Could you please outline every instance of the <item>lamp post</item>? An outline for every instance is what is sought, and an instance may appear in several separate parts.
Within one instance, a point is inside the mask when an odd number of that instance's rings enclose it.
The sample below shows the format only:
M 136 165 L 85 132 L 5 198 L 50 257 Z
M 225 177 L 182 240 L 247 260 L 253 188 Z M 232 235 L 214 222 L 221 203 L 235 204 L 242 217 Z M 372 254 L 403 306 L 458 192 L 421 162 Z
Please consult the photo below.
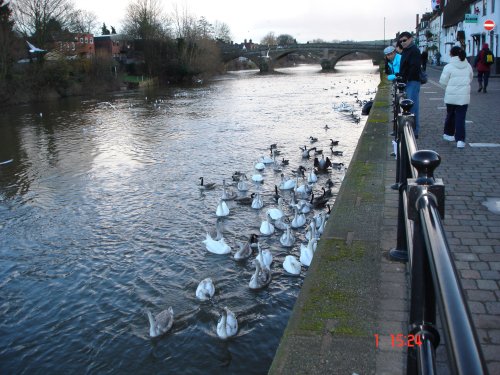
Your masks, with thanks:
M 385 38 L 385 16 L 383 19 L 383 43 L 384 47 L 386 45 Z

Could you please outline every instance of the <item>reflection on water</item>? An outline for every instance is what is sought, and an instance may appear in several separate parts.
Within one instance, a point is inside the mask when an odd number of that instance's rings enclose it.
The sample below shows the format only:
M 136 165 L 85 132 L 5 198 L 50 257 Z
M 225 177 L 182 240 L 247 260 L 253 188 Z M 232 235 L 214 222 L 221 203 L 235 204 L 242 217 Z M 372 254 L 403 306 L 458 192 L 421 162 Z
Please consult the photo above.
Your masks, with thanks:
M 14 159 L 12 163 L 0 165 L 0 298 L 0 369 L 2 373 L 232 373 L 259 374 L 267 372 L 307 270 L 303 268 L 299 278 L 285 275 L 281 264 L 287 254 L 299 255 L 300 243 L 304 243 L 304 227 L 294 231 L 298 241 L 291 250 L 280 246 L 280 232 L 260 239 L 262 248 L 273 251 L 273 280 L 268 288 L 254 293 L 247 286 L 254 269 L 252 261 L 237 263 L 231 257 L 208 254 L 202 242 L 207 232 L 215 232 L 215 210 L 222 192 L 222 179 L 229 181 L 236 170 L 253 176 L 256 160 L 269 153 L 269 145 L 277 142 L 281 157 L 291 161 L 282 170 L 287 177 L 301 164 L 310 169 L 312 161 L 302 159 L 299 147 L 309 144 L 310 135 L 320 139 L 315 145 L 334 161 L 349 164 L 364 123 L 356 124 L 350 114 L 332 111 L 333 105 L 345 101 L 361 109 L 354 101 L 370 98 L 378 82 L 378 72 L 367 62 L 340 65 L 337 74 L 323 74 L 310 65 L 281 70 L 283 74 L 263 76 L 250 72 L 232 73 L 207 85 L 194 88 L 175 88 L 148 95 L 136 92 L 95 100 L 76 99 L 12 109 L 0 115 L 0 161 Z M 276 205 L 273 186 L 280 183 L 280 174 L 266 166 L 262 187 L 265 206 L 260 211 L 229 201 L 230 215 L 222 220 L 223 234 L 233 251 L 253 233 L 257 233 L 267 209 Z M 145 308 L 156 313 L 170 306 L 174 308 L 175 322 L 172 331 L 160 339 L 150 340 Z M 237 314 L 240 328 L 236 337 L 225 342 L 218 339 L 215 330 L 219 313 L 225 305 Z M 217 291 L 212 301 L 200 303 L 194 296 L 199 281 L 207 277 L 213 278 Z M 329 176 L 336 184 L 332 190 L 336 193 L 343 174 L 335 169 L 330 175 L 321 175 L 314 189 L 317 196 Z M 201 191 L 198 186 L 200 176 L 219 185 L 215 190 Z M 344 156 L 331 156 L 330 139 L 339 139 Z M 291 194 L 280 192 L 287 203 Z M 259 188 L 253 185 L 249 194 Z

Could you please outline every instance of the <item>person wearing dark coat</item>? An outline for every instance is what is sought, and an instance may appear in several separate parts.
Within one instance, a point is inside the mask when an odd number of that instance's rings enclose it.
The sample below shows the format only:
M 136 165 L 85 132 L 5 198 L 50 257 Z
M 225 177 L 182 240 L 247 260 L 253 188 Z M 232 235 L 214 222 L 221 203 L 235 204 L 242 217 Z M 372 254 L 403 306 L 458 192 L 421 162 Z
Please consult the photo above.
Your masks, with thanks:
M 412 100 L 414 104 L 411 109 L 411 113 L 415 114 L 415 125 L 414 134 L 417 139 L 420 130 L 419 123 L 419 97 L 421 82 L 420 84 L 421 64 L 421 55 L 419 49 L 414 43 L 412 33 L 405 31 L 400 34 L 399 39 L 403 47 L 403 51 L 400 64 L 400 75 L 402 76 L 402 80 L 406 83 L 406 94 L 407 98 Z
M 488 43 L 483 43 L 483 47 L 477 56 L 475 57 L 474 66 L 477 70 L 478 74 L 478 79 L 479 87 L 478 92 L 482 92 L 487 93 L 487 89 L 490 73 L 490 68 L 491 64 L 485 62 L 485 55 L 490 52 Z M 482 85 L 484 80 L 484 86 Z M 494 56 L 493 59 L 494 62 Z
M 428 60 L 428 52 L 426 48 L 421 54 L 421 66 L 423 71 L 426 71 L 426 67 Z

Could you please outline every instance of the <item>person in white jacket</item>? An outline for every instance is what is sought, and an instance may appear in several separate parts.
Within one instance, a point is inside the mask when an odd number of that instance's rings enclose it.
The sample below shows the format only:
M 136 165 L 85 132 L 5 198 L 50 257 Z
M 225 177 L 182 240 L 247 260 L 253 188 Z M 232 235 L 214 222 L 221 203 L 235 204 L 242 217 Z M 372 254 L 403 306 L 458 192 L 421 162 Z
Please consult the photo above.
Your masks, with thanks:
M 456 141 L 458 148 L 465 148 L 465 122 L 466 114 L 470 100 L 471 83 L 473 79 L 473 71 L 471 66 L 466 59 L 466 53 L 458 46 L 454 46 L 450 51 L 451 60 L 443 69 L 439 82 L 442 85 L 446 87 L 444 99 L 447 109 L 447 114 L 444 125 L 444 130 L 443 139 L 447 141 Z

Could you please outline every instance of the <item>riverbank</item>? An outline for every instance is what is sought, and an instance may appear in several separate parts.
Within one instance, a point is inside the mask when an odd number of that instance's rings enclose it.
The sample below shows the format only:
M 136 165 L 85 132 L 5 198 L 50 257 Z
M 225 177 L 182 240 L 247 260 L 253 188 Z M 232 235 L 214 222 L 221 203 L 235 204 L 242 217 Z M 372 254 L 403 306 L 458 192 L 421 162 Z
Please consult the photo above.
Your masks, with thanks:
M 390 227 L 396 216 L 396 194 L 388 188 L 394 180 L 395 163 L 391 163 L 388 133 L 391 111 L 390 84 L 382 78 L 369 116 L 324 232 L 271 367 L 268 374 L 363 374 L 400 373 L 404 365 L 404 350 L 387 345 L 390 340 L 390 334 L 404 333 L 407 309 L 404 265 L 390 262 L 383 255 L 394 235 Z M 379 334 L 380 342 L 377 349 L 374 334 Z

